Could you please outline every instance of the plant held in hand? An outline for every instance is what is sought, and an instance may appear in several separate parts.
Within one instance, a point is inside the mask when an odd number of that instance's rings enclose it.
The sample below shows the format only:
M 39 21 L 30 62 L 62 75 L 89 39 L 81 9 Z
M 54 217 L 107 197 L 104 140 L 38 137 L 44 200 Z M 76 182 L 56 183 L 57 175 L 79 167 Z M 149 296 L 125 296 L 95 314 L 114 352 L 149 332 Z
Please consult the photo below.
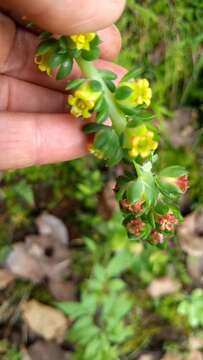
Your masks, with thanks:
M 84 77 L 68 81 L 66 89 L 69 93 L 67 97 L 67 103 L 73 115 L 89 121 L 84 125 L 84 132 L 95 135 L 93 142 L 89 147 L 90 152 L 110 166 L 114 166 L 123 161 L 127 169 L 126 173 L 117 179 L 117 184 L 115 188 L 115 192 L 123 214 L 123 221 L 126 226 L 130 237 L 136 240 L 140 239 L 155 244 L 160 244 L 175 231 L 175 227 L 182 219 L 178 206 L 179 197 L 188 189 L 188 181 L 187 174 L 184 168 L 177 166 L 171 166 L 158 173 L 154 170 L 154 164 L 158 159 L 158 155 L 154 153 L 158 149 L 159 133 L 152 121 L 153 117 L 147 110 L 151 103 L 152 93 L 148 80 L 140 77 L 141 73 L 139 69 L 129 71 L 116 86 L 114 82 L 117 76 L 114 72 L 105 69 L 99 70 L 94 66 L 93 61 L 99 57 L 99 48 L 100 40 L 96 33 L 79 34 L 70 36 L 63 36 L 56 38 L 49 33 L 41 33 L 42 40 L 36 51 L 35 62 L 38 66 L 39 70 L 45 72 L 50 76 L 55 74 L 54 69 L 57 68 L 56 77 L 57 81 L 70 75 L 74 61 L 76 61 Z M 111 121 L 111 127 L 105 123 L 108 117 Z M 93 115 L 96 121 L 90 121 Z

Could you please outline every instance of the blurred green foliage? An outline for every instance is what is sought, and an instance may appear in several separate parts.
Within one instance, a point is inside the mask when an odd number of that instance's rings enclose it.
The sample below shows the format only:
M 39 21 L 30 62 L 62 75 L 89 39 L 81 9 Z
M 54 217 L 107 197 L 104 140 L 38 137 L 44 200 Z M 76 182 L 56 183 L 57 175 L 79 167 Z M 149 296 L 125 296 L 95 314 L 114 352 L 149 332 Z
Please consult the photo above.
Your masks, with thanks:
M 22 359 L 22 355 L 21 353 L 17 351 L 17 349 L 13 346 L 6 340 L 0 340 L 0 358 L 3 360 L 20 360 Z
M 202 16 L 203 6 L 202 2 L 198 0 L 179 0 L 175 1 L 165 0 L 137 0 L 128 0 L 125 16 L 122 17 L 119 24 L 123 38 L 123 49 L 119 58 L 120 62 L 125 66 L 129 66 L 136 65 L 142 68 L 147 77 L 153 82 L 153 108 L 158 115 L 168 115 L 171 111 L 175 107 L 185 104 L 197 102 L 200 107 L 203 98 L 202 83 L 200 75 L 203 65 L 203 58 L 201 49 L 203 40 L 203 20 Z

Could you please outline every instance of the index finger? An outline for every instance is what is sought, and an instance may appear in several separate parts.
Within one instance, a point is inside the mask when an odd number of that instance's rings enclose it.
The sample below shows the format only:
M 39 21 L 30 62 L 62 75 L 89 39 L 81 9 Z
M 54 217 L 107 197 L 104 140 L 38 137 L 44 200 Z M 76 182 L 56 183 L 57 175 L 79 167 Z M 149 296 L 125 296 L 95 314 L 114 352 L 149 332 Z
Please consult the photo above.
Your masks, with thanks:
M 3 9 L 14 11 L 17 14 L 25 17 L 42 28 L 51 32 L 61 34 L 72 34 L 82 32 L 97 31 L 110 25 L 118 19 L 122 12 L 125 4 L 125 0 L 104 0 L 100 1 L 96 0 L 62 0 L 58 1 L 52 0 L 34 0 L 31 5 L 30 0 L 4 0 L 0 0 L 0 4 Z

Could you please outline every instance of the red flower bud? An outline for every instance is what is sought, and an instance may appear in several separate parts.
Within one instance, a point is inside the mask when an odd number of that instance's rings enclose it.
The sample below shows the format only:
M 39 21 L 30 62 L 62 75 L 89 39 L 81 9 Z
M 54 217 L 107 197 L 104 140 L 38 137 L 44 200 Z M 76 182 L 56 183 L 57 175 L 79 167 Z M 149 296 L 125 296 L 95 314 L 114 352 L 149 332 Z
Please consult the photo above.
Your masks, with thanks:
M 163 243 L 164 238 L 163 234 L 159 233 L 156 229 L 152 229 L 150 236 L 151 234 L 151 242 L 156 245 Z
M 142 203 L 144 203 L 140 200 L 139 200 L 136 202 L 132 204 L 131 204 L 126 200 L 128 199 L 124 199 L 120 201 L 120 205 L 121 209 L 131 212 L 135 212 L 137 213 L 143 210 L 142 207 Z
M 127 228 L 129 232 L 130 233 L 136 236 L 138 236 L 143 228 L 144 228 L 145 225 L 143 221 L 139 218 L 135 218 L 131 220 L 127 223 Z
M 184 176 L 179 176 L 176 180 L 176 184 L 180 189 L 181 191 L 185 193 L 188 189 L 189 187 L 188 176 L 186 175 L 182 175 Z
M 164 230 L 170 231 L 174 231 L 175 229 L 175 227 L 178 223 L 178 221 L 174 214 L 170 213 L 169 213 L 162 215 L 159 219 L 159 223 L 161 231 L 166 231 Z

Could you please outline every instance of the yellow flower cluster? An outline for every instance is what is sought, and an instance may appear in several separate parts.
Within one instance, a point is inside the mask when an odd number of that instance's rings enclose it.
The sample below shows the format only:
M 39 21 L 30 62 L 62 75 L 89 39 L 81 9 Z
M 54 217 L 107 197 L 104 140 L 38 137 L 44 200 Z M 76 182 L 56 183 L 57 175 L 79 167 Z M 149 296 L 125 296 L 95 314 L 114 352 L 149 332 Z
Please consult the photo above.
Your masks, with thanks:
M 75 44 L 77 49 L 80 50 L 84 49 L 85 50 L 90 50 L 90 42 L 95 38 L 96 34 L 91 32 L 91 33 L 78 34 L 70 36 L 70 37 Z
M 34 63 L 38 65 L 38 69 L 42 72 L 44 72 L 49 76 L 51 76 L 51 69 L 48 65 L 48 60 L 50 56 L 50 53 L 49 52 L 44 55 L 36 56 L 35 55 L 34 62 Z
M 86 82 L 76 89 L 73 94 L 68 96 L 68 103 L 71 107 L 71 114 L 72 114 L 77 117 L 82 117 L 86 119 L 91 117 L 91 113 L 93 110 L 97 101 L 101 95 L 100 91 L 96 92 L 92 91 L 88 83 L 89 82 Z
M 138 156 L 139 155 L 143 158 L 145 158 L 150 155 L 151 152 L 155 150 L 158 146 L 158 142 L 154 141 L 154 132 L 150 131 L 145 125 L 141 125 L 135 128 L 127 128 L 124 137 L 124 147 L 128 149 L 129 149 L 129 156 L 134 157 Z
M 138 79 L 136 80 L 130 81 L 122 83 L 122 85 L 124 85 L 130 88 L 131 88 L 132 91 L 128 98 L 124 100 L 123 101 L 131 105 L 140 105 L 144 104 L 148 107 L 150 105 L 152 96 L 152 91 L 150 87 L 150 85 L 147 79 Z

